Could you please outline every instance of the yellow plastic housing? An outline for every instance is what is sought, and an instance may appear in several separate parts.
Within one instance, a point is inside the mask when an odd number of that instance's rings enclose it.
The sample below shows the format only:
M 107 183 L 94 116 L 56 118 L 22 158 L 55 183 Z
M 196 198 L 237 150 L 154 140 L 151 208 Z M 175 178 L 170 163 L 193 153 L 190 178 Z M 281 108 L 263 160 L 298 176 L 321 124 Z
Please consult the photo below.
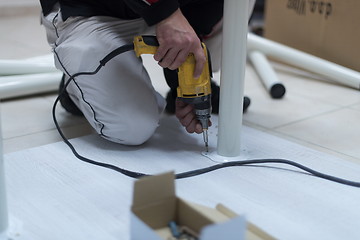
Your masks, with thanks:
M 133 40 L 134 46 L 134 50 L 136 54 L 137 57 L 140 57 L 140 55 L 145 54 L 155 54 L 159 46 L 154 45 L 150 45 L 146 44 L 143 38 L 143 36 L 138 36 L 134 37 L 134 42 Z
M 193 76 L 196 64 L 196 60 L 193 53 L 189 54 L 186 60 L 178 69 L 178 81 L 179 85 L 177 89 L 177 96 L 181 98 L 191 99 L 206 96 L 211 94 L 211 81 L 210 76 L 208 56 L 206 47 L 204 43 L 202 43 L 204 53 L 206 57 L 206 62 L 201 75 L 197 80 Z M 155 54 L 158 48 L 158 44 L 156 38 L 153 36 L 136 36 L 134 39 L 134 50 L 138 58 L 143 54 Z M 148 41 L 148 43 L 145 42 Z
M 195 79 L 193 76 L 195 68 L 196 61 L 194 55 L 190 53 L 185 62 L 179 67 L 178 72 L 178 79 L 179 85 L 177 89 L 177 93 L 178 97 L 183 98 L 193 98 L 205 96 L 211 94 L 211 88 L 210 77 L 208 57 L 206 47 L 204 43 L 203 46 L 204 53 L 206 57 L 206 62 L 204 67 L 202 73 L 198 79 Z

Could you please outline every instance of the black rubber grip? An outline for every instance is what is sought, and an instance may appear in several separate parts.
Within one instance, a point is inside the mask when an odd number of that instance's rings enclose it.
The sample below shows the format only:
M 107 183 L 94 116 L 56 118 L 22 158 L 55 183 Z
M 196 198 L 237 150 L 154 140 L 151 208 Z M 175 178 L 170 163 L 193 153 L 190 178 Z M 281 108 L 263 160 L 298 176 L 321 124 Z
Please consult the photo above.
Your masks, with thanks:
M 146 36 L 142 36 L 144 43 L 150 46 L 159 46 L 159 43 L 156 37 L 155 36 L 145 35 Z

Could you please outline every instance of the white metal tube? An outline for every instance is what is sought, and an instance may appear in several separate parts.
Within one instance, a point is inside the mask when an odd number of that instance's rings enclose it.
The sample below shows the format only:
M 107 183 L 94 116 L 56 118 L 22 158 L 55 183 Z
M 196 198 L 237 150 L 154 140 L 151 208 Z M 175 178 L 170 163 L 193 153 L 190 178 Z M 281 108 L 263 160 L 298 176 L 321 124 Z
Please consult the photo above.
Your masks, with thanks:
M 240 156 L 242 117 L 243 104 L 244 86 L 246 56 L 246 50 L 248 26 L 248 22 L 249 0 L 224 0 L 224 6 L 223 29 L 222 52 L 221 81 L 219 116 L 219 123 L 217 149 L 217 153 L 222 156 L 229 157 Z
M 294 66 L 299 67 L 304 69 L 318 74 L 324 76 L 333 81 L 356 89 L 360 89 L 360 73 L 358 72 L 342 66 L 320 58 L 281 44 L 255 35 L 249 32 L 248 39 L 248 51 L 257 50 L 263 52 L 264 54 L 272 57 Z
M 58 72 L 23 75 L 0 77 L 0 99 L 15 97 L 26 95 L 35 94 L 45 92 L 54 91 L 58 89 L 62 74 L 59 70 Z
M 7 201 L 6 197 L 5 180 L 5 172 L 3 158 L 2 146 L 2 142 L 1 125 L 0 126 L 0 240 L 6 240 L 7 238 L 8 220 Z
M 273 68 L 264 54 L 256 50 L 248 51 L 248 55 L 249 59 L 253 65 L 259 76 L 264 86 L 273 98 L 282 98 L 285 93 L 285 88 L 278 78 Z
M 11 75 L 26 74 L 41 73 L 52 72 L 57 71 L 57 70 L 52 62 L 33 62 L 21 60 L 0 60 L 0 75 Z

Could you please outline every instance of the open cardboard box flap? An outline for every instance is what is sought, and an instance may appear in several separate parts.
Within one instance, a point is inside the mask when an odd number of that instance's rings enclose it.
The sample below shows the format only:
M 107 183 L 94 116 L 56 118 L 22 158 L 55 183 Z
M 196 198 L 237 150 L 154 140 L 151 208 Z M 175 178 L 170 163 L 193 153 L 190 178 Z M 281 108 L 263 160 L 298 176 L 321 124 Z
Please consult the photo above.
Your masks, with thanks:
M 140 179 L 136 181 L 134 185 L 133 200 L 133 208 L 137 208 L 163 201 L 165 199 L 172 198 L 176 198 L 175 187 L 175 177 L 173 173 L 167 173 L 151 177 L 145 177 Z
M 198 234 L 200 240 L 214 240 L 212 239 L 233 240 L 250 239 L 254 240 L 269 239 L 275 239 L 254 225 L 246 222 L 244 216 L 238 216 L 229 209 L 220 204 L 215 208 L 210 208 L 202 205 L 189 202 L 177 197 L 175 191 L 175 177 L 173 171 L 155 176 L 147 177 L 137 180 L 134 185 L 133 201 L 131 219 L 131 239 L 136 240 L 144 239 L 149 240 L 159 240 L 166 239 L 172 235 L 168 227 L 169 221 L 174 221 L 180 226 L 186 226 Z

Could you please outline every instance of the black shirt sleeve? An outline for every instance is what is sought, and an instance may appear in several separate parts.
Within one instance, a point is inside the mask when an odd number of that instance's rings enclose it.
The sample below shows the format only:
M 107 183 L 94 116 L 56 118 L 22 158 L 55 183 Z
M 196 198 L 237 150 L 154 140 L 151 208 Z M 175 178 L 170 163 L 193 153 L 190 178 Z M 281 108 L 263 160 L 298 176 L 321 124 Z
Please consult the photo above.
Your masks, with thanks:
M 125 19 L 143 18 L 149 26 L 156 24 L 169 16 L 177 10 L 180 6 L 180 0 L 101 0 L 40 0 L 44 16 L 50 13 L 54 5 L 59 1 L 62 11 L 62 16 L 64 21 L 71 16 L 87 16 L 85 17 L 100 15 L 110 16 Z
M 164 19 L 168 17 L 177 10 L 180 6 L 179 1 L 177 0 L 124 0 L 127 5 L 135 12 L 141 16 L 146 22 L 149 26 L 156 24 Z
M 65 20 L 71 16 L 82 16 L 86 17 L 95 16 L 106 16 L 115 17 L 123 19 L 128 19 L 143 18 L 149 26 L 154 25 L 165 19 L 175 12 L 179 7 L 183 13 L 195 30 L 200 35 L 205 35 L 210 33 L 213 26 L 222 18 L 223 6 L 223 0 L 40 0 L 44 16 L 50 13 L 56 3 L 59 2 L 61 7 L 63 20 Z
M 50 13 L 55 4 L 59 1 L 56 0 L 40 0 L 40 2 L 42 9 L 43 13 L 45 16 Z

